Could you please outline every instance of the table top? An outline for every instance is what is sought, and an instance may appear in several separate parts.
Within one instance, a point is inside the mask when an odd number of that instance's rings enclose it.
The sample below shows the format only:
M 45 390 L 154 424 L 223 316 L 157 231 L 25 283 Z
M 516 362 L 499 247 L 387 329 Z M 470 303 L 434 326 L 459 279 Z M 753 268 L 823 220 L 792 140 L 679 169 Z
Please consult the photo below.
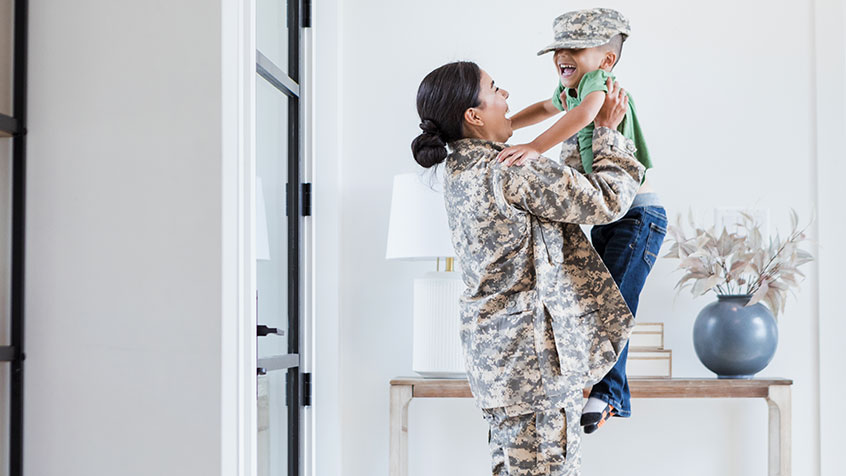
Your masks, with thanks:
M 793 380 L 780 378 L 741 379 L 693 378 L 632 378 L 628 380 L 632 398 L 767 398 L 770 386 L 789 386 L 793 384 Z M 410 377 L 398 377 L 390 381 L 391 386 L 412 386 L 412 396 L 416 398 L 473 398 L 467 379 L 445 379 Z M 589 395 L 589 389 L 584 389 L 584 396 Z

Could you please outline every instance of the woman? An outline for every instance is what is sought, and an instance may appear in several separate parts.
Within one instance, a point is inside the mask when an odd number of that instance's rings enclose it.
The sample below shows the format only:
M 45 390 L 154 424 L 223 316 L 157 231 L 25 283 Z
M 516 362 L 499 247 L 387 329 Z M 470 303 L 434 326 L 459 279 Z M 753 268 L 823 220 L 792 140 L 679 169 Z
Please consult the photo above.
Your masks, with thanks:
M 472 62 L 446 64 L 427 75 L 418 89 L 417 106 L 423 132 L 411 144 L 417 163 L 427 168 L 445 161 L 445 199 L 453 242 L 467 289 L 461 300 L 461 338 L 471 390 L 490 427 L 490 443 L 494 476 L 575 475 L 579 473 L 579 418 L 583 388 L 599 380 L 613 366 L 628 339 L 633 319 L 614 282 L 577 224 L 606 224 L 620 217 L 632 202 L 644 171 L 633 155 L 634 146 L 615 130 L 625 113 L 627 99 L 622 89 L 609 82 L 609 97 L 595 121 L 593 173 L 587 175 L 544 158 L 508 168 L 494 160 L 513 131 L 506 115 L 508 92 L 497 87 L 489 75 Z

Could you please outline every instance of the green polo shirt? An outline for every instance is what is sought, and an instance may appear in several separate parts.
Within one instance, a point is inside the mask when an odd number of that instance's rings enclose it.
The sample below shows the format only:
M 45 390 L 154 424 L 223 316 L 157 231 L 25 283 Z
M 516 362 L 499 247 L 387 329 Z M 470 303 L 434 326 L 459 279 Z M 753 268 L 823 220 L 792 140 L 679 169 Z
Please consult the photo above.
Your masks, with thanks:
M 564 111 L 560 98 L 561 93 L 567 90 L 566 99 L 567 110 L 571 110 L 582 102 L 583 98 L 592 92 L 597 91 L 607 92 L 606 80 L 610 77 L 614 80 L 614 75 L 603 70 L 595 70 L 584 75 L 576 89 L 566 88 L 559 83 L 552 100 L 557 109 Z M 635 156 L 647 169 L 651 168 L 652 164 L 639 122 L 637 118 L 635 105 L 632 96 L 627 92 L 629 98 L 628 107 L 625 117 L 618 127 L 618 131 L 633 142 L 637 149 Z M 594 128 L 593 121 L 590 124 L 578 132 L 578 142 L 584 170 L 589 174 L 592 170 L 593 157 L 592 140 Z

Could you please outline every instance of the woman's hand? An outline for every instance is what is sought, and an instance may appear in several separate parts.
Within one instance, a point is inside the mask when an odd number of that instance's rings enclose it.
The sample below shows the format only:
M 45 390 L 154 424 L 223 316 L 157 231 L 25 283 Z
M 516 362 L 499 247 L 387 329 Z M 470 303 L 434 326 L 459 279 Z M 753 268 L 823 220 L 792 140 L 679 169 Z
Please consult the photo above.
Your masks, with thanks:
M 595 127 L 606 127 L 612 129 L 616 129 L 622 121 L 625 116 L 628 105 L 628 96 L 623 88 L 620 87 L 616 81 L 612 82 L 610 77 L 607 81 L 608 92 L 606 95 L 605 101 L 594 121 Z
M 505 166 L 518 165 L 522 165 L 527 160 L 537 159 L 540 155 L 540 152 L 530 143 L 509 147 L 500 152 L 497 158 L 499 162 L 505 161 Z

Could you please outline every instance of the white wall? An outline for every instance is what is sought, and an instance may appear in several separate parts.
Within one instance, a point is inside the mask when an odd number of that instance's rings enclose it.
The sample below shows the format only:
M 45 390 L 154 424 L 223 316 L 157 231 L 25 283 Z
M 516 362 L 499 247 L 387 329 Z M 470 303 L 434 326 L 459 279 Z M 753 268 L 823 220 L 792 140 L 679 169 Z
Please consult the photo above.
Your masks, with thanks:
M 232 270 L 235 203 L 232 199 L 232 165 L 238 149 L 235 99 L 223 97 L 235 89 L 232 74 L 223 74 L 223 67 L 236 68 L 226 57 L 238 32 L 222 9 L 237 14 L 236 2 L 164 1 L 134 3 L 87 0 L 72 2 L 30 2 L 29 140 L 26 309 L 27 333 L 25 436 L 26 475 L 196 475 L 233 474 L 238 457 L 233 428 L 234 399 L 232 388 L 231 333 L 222 334 L 225 315 L 237 313 L 223 268 Z
M 414 100 L 419 81 L 432 69 L 450 60 L 474 59 L 511 93 L 512 112 L 551 94 L 556 82 L 548 56 L 536 57 L 535 52 L 550 41 L 552 19 L 564 10 L 594 6 L 594 2 L 535 2 L 434 0 L 424 3 L 371 0 L 345 0 L 338 35 L 344 48 L 337 69 L 318 76 L 318 89 L 340 85 L 342 211 L 340 223 L 340 329 L 341 475 L 354 476 L 388 474 L 388 382 L 392 377 L 411 374 L 411 280 L 430 268 L 426 265 L 383 260 L 392 175 L 417 170 L 408 146 L 418 131 Z M 756 207 L 770 209 L 772 226 L 786 227 L 788 209 L 793 206 L 805 220 L 818 205 L 816 165 L 817 118 L 815 42 L 815 14 L 812 2 L 720 0 L 696 3 L 652 0 L 633 3 L 620 0 L 605 3 L 626 13 L 634 28 L 616 71 L 624 86 L 635 95 L 656 165 L 651 174 L 671 215 L 690 209 L 709 218 L 713 207 Z M 677 475 L 764 474 L 766 466 L 766 406 L 761 400 L 634 400 L 634 418 L 616 421 L 584 440 L 584 474 Z M 779 322 L 781 339 L 775 360 L 759 375 L 794 378 L 793 465 L 796 474 L 817 475 L 819 471 L 819 327 L 816 268 L 812 264 L 802 291 Z M 486 426 L 470 400 L 413 401 L 410 412 L 411 475 L 450 474 L 483 474 L 487 471 Z M 674 295 L 675 262 L 660 260 L 641 297 L 639 320 L 665 322 L 668 346 L 674 353 L 675 377 L 710 377 L 693 353 L 691 334 L 695 314 L 711 299 Z M 526 141 L 542 129 L 537 128 L 515 135 L 513 142 Z M 316 154 L 318 164 L 329 156 Z
M 341 438 L 340 359 L 341 347 L 340 319 L 341 245 L 343 236 L 341 228 L 342 169 L 343 145 L 342 94 L 344 88 L 340 79 L 339 63 L 344 50 L 341 36 L 343 4 L 334 0 L 313 2 L 312 46 L 313 86 L 311 110 L 311 144 L 314 159 L 311 172 L 314 190 L 313 223 L 311 245 L 315 251 L 310 266 L 313 271 L 312 291 L 313 329 L 311 347 L 313 351 L 313 423 L 311 465 L 314 475 L 341 475 Z
M 819 219 L 818 225 L 819 237 L 819 317 L 820 339 L 819 347 L 820 369 L 820 434 L 821 475 L 831 475 L 841 473 L 841 456 L 843 441 L 844 416 L 841 410 L 841 396 L 846 390 L 846 362 L 843 358 L 841 338 L 846 332 L 846 322 L 842 317 L 842 271 L 846 265 L 846 251 L 841 244 L 846 228 L 842 206 L 842 178 L 846 172 L 841 142 L 846 135 L 846 95 L 844 89 L 846 74 L 846 37 L 843 30 L 846 25 L 846 8 L 841 0 L 820 0 L 815 3 L 817 8 L 815 20 L 817 76 L 816 81 L 817 115 L 817 183 Z

